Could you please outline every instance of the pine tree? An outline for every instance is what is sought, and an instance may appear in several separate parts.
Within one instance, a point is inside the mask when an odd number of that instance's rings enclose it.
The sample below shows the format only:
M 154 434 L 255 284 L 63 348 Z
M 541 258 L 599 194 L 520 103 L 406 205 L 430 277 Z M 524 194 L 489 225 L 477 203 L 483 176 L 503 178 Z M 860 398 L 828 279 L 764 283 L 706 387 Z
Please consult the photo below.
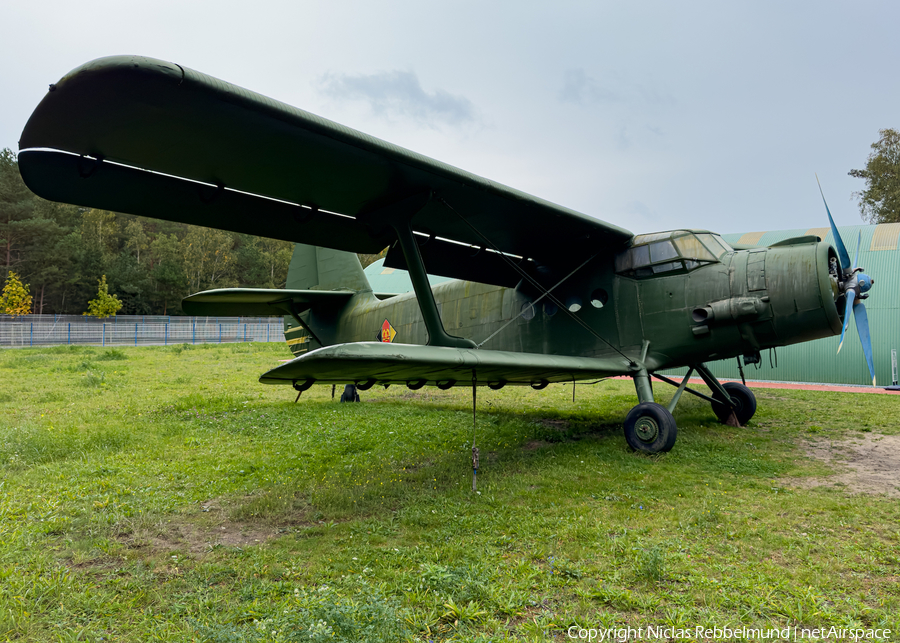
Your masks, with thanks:
M 106 274 L 98 281 L 99 286 L 96 298 L 88 302 L 88 311 L 82 314 L 102 318 L 116 315 L 117 311 L 121 309 L 123 305 L 116 295 L 109 295 Z
M 0 301 L 0 313 L 16 316 L 28 315 L 31 312 L 32 298 L 28 291 L 28 285 L 23 285 L 16 273 L 11 271 L 5 283 Z

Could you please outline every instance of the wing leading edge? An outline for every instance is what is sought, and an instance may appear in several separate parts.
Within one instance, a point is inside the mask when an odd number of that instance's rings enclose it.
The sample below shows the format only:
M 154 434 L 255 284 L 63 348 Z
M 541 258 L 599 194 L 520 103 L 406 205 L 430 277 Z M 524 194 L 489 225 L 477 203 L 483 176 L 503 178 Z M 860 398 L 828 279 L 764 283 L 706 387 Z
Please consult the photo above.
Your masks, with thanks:
M 506 383 L 516 385 L 533 385 L 617 376 L 629 372 L 628 363 L 623 359 L 578 357 L 453 348 L 373 342 L 358 342 L 320 348 L 269 371 L 260 377 L 260 382 L 267 384 L 290 384 L 298 382 L 339 383 L 353 382 L 434 384 L 451 381 L 457 384 L 471 384 L 475 377 L 479 383 Z
M 412 228 L 433 240 L 420 248 L 426 267 L 437 275 L 472 278 L 471 264 L 460 266 L 448 241 L 479 247 L 490 247 L 549 266 L 567 266 L 574 258 L 625 245 L 632 235 L 629 231 L 520 192 L 187 68 L 150 58 L 122 56 L 95 60 L 72 71 L 52 87 L 28 121 L 20 141 L 20 169 L 28 186 L 45 198 L 358 252 L 371 252 L 391 244 L 395 235 L 379 216 L 384 209 L 422 195 L 435 195 L 412 219 Z M 501 263 L 501 258 L 488 256 L 478 274 L 486 273 Z

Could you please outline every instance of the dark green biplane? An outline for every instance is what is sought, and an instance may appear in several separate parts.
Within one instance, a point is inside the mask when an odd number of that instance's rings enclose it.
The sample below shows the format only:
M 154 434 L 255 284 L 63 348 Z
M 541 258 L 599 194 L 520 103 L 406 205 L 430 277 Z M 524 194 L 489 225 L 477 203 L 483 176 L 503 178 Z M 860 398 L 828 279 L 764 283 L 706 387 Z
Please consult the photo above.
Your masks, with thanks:
M 843 333 L 853 310 L 875 383 L 864 299 L 872 281 L 851 263 L 832 220 L 836 249 L 812 236 L 790 239 L 768 248 L 734 249 L 714 233 L 690 229 L 639 235 L 463 171 L 179 65 L 142 57 L 109 57 L 86 63 L 55 83 L 30 118 L 20 140 L 19 166 L 27 186 L 46 199 L 298 242 L 285 290 L 232 289 L 200 293 L 185 299 L 185 311 L 201 315 L 289 315 L 286 337 L 297 358 L 262 375 L 263 383 L 288 384 L 301 391 L 316 383 L 355 383 L 361 391 L 376 384 L 489 386 L 526 385 L 539 389 L 553 383 L 626 375 L 634 379 L 639 402 L 625 418 L 625 436 L 632 448 L 647 452 L 669 451 L 677 438 L 672 412 L 694 371 L 710 386 L 712 408 L 721 421 L 740 425 L 752 418 L 757 402 L 746 385 L 718 382 L 703 363 L 728 358 L 757 363 L 761 350 Z M 354 253 L 376 253 L 389 246 L 385 266 L 408 270 L 415 292 L 389 297 L 373 293 Z M 653 402 L 651 377 L 673 384 L 677 390 L 668 407 Z M 678 384 L 657 371 L 686 366 L 689 374 Z M 428 273 L 455 279 L 431 288 Z

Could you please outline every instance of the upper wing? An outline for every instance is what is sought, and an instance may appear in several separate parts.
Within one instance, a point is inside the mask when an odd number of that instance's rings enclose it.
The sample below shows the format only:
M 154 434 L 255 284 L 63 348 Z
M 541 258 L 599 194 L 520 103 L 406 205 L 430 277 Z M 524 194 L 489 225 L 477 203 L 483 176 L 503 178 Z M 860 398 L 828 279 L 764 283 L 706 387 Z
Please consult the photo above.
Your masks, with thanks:
M 317 349 L 269 371 L 260 377 L 260 382 L 268 384 L 287 384 L 312 381 L 323 383 L 371 382 L 383 383 L 427 382 L 433 384 L 450 380 L 460 384 L 471 384 L 474 378 L 481 383 L 498 382 L 522 385 L 535 385 L 614 376 L 630 372 L 627 360 L 611 358 L 593 358 L 468 349 L 372 342 L 356 342 Z
M 113 57 L 94 60 L 70 72 L 52 87 L 30 118 L 20 140 L 19 168 L 30 189 L 48 199 L 358 252 L 376 252 L 393 242 L 395 233 L 372 213 L 405 200 L 437 195 L 412 220 L 413 229 L 432 238 L 420 249 L 428 272 L 459 278 L 483 276 L 506 265 L 506 259 L 487 251 L 471 259 L 472 250 L 442 240 L 496 249 L 550 266 L 569 267 L 574 259 L 624 245 L 632 236 L 630 232 L 469 173 L 179 65 L 142 57 Z M 509 282 L 509 274 L 495 280 Z

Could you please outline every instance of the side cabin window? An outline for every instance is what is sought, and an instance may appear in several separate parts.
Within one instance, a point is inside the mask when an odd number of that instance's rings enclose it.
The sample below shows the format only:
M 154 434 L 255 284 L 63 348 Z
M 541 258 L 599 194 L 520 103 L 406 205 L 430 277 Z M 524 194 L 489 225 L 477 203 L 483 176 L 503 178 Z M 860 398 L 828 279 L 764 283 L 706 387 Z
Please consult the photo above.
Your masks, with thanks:
M 684 273 L 712 263 L 718 263 L 727 254 L 733 252 L 732 248 L 717 235 L 703 231 L 696 232 L 683 230 L 677 231 L 635 236 L 632 247 L 615 257 L 615 269 L 617 273 L 631 277 L 642 278 L 665 274 Z

